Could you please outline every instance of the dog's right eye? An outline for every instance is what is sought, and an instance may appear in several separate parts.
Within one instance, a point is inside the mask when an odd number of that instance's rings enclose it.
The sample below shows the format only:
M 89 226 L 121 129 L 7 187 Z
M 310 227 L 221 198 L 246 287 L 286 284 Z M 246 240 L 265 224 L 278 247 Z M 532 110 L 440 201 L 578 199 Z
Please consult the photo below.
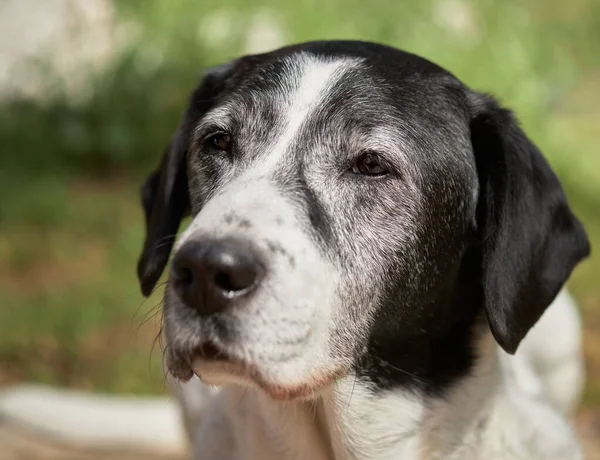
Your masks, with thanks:
M 381 177 L 385 176 L 389 173 L 389 169 L 375 152 L 367 151 L 357 159 L 351 169 L 353 174 L 371 177 Z
M 219 132 L 221 133 L 216 133 L 209 136 L 205 139 L 204 144 L 205 148 L 215 151 L 226 153 L 230 152 L 232 148 L 232 139 L 229 134 L 224 132 Z

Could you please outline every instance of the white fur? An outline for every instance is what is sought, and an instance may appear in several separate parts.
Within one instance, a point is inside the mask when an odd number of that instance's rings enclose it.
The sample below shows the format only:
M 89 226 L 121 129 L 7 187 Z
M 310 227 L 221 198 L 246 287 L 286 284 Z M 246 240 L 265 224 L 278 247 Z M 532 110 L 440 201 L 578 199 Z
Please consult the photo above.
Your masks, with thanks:
M 318 252 L 297 221 L 293 209 L 267 180 L 249 175 L 230 183 L 215 197 L 208 202 L 182 237 L 181 242 L 185 242 L 190 238 L 215 236 L 226 237 L 232 234 L 248 237 L 262 251 L 269 253 L 269 245 L 279 245 L 286 248 L 288 254 L 272 253 L 272 264 L 280 269 L 270 271 L 251 303 L 235 313 L 242 328 L 243 346 L 230 351 L 241 359 L 248 360 L 260 368 L 265 378 L 276 384 L 296 385 L 304 383 L 300 379 L 318 370 L 319 363 L 327 363 L 327 333 L 331 312 L 327 310 L 329 292 L 335 283 L 331 268 Z M 196 370 L 206 382 L 218 384 L 223 383 L 217 368 L 199 363 Z M 235 221 L 229 224 L 222 219 L 230 212 L 242 219 L 249 219 L 251 227 L 241 230 Z M 294 269 L 309 276 L 293 276 Z M 286 299 L 277 296 L 277 292 L 286 292 Z M 290 267 L 289 257 L 293 257 L 295 268 Z M 278 225 L 275 219 L 281 219 L 282 224 Z
M 311 384 L 311 380 L 337 372 L 349 364 L 344 358 L 332 356 L 329 342 L 334 325 L 333 297 L 337 285 L 336 272 L 331 263 L 324 258 L 304 228 L 292 198 L 283 196 L 273 181 L 274 174 L 293 153 L 290 148 L 304 123 L 314 110 L 322 105 L 330 90 L 347 71 L 357 65 L 358 61 L 346 59 L 324 60 L 305 54 L 301 54 L 287 64 L 291 67 L 290 92 L 279 95 L 282 112 L 287 117 L 273 141 L 255 163 L 220 187 L 216 194 L 207 201 L 178 241 L 175 251 L 191 239 L 229 236 L 249 240 L 266 256 L 270 266 L 259 290 L 253 294 L 253 301 L 236 312 L 236 318 L 242 326 L 242 337 L 237 348 L 228 351 L 242 361 L 252 363 L 261 373 L 262 378 L 269 384 L 292 387 Z M 218 365 L 197 360 L 194 364 L 194 369 L 206 383 L 221 384 L 230 381 L 252 384 L 248 379 Z M 227 124 L 229 108 L 227 104 L 205 115 L 203 124 Z M 285 249 L 285 253 L 271 250 L 275 246 Z M 249 222 L 249 226 L 239 226 L 240 219 Z
M 219 390 L 210 390 L 196 379 L 173 389 L 183 409 L 188 433 L 193 433 L 195 460 L 244 459 L 278 460 L 283 458 L 342 459 L 468 460 L 473 459 L 500 460 L 581 459 L 571 430 L 561 415 L 572 413 L 580 393 L 582 363 L 579 318 L 575 305 L 565 292 L 554 302 L 514 357 L 500 353 L 489 335 L 481 344 L 482 358 L 472 376 L 458 383 L 445 398 L 437 400 L 418 397 L 400 390 L 384 393 L 370 392 L 348 376 L 323 392 L 318 400 L 307 402 L 275 402 L 258 390 L 227 386 Z M 93 396 L 77 392 L 65 392 L 37 386 L 27 386 L 0 393 L 0 417 L 62 440 L 106 448 L 143 446 L 163 450 L 183 449 L 183 430 L 174 407 L 165 399 L 155 399 Z M 525 366 L 529 381 L 516 377 L 520 366 Z M 534 361 L 544 363 L 544 373 L 526 364 Z M 532 393 L 531 388 L 547 388 L 543 393 Z M 561 340 L 547 341 L 546 337 L 555 337 L 558 332 Z
M 563 417 L 561 410 L 571 413 L 579 395 L 580 387 L 563 387 L 561 391 L 546 398 L 531 393 L 532 382 L 522 382 L 515 378 L 513 364 L 520 366 L 529 359 L 522 355 L 545 344 L 537 339 L 553 332 L 558 319 L 562 325 L 560 333 L 567 340 L 554 342 L 544 349 L 544 360 L 548 365 L 544 374 L 537 374 L 534 368 L 528 368 L 528 376 L 537 380 L 534 386 L 543 387 L 549 383 L 543 378 L 550 374 L 553 380 L 571 381 L 572 365 L 581 366 L 581 350 L 579 346 L 579 319 L 573 303 L 566 294 L 559 296 L 536 326 L 538 333 L 527 338 L 530 344 L 514 356 L 502 355 L 489 333 L 480 345 L 481 358 L 471 376 L 460 382 L 445 397 L 438 399 L 420 397 L 407 391 L 372 392 L 355 382 L 352 376 L 344 377 L 313 402 L 276 403 L 257 391 L 225 386 L 208 411 L 212 415 L 199 427 L 195 440 L 194 460 L 225 459 L 232 460 L 298 458 L 352 460 L 380 459 L 427 460 L 505 460 L 580 459 L 581 455 L 573 432 Z M 558 410 L 552 405 L 555 399 L 559 401 L 570 401 L 569 405 Z M 565 353 L 570 355 L 571 367 L 556 358 Z M 569 350 L 565 343 L 575 347 Z
M 299 54 L 288 65 L 295 67 L 293 74 L 299 75 L 293 94 L 287 97 L 287 106 L 284 111 L 287 117 L 287 126 L 279 137 L 268 158 L 267 168 L 272 168 L 288 150 L 289 146 L 297 135 L 303 124 L 315 109 L 321 107 L 324 99 L 342 76 L 348 71 L 359 64 L 359 60 L 342 59 L 330 60 L 322 60 L 308 54 Z
M 567 291 L 562 291 L 551 307 L 530 331 L 520 346 L 516 356 L 510 356 L 499 349 L 501 360 L 508 374 L 517 382 L 518 386 L 532 397 L 545 397 L 561 412 L 571 415 L 582 394 L 585 378 L 581 323 L 576 304 Z

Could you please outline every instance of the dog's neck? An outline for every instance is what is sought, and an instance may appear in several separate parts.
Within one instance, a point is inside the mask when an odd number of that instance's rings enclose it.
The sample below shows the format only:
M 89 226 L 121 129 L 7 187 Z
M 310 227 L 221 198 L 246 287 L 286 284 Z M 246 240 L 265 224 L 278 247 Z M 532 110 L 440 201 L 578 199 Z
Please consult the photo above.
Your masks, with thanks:
M 473 371 L 440 397 L 425 396 L 416 391 L 399 388 L 385 391 L 374 391 L 353 376 L 344 377 L 315 401 L 282 403 L 274 401 L 258 391 L 230 388 L 224 392 L 230 405 L 228 413 L 235 414 L 231 421 L 233 433 L 244 437 L 233 441 L 243 447 L 243 451 L 232 457 L 242 459 L 259 458 L 267 460 L 286 458 L 308 458 L 316 460 L 411 459 L 423 459 L 450 458 L 446 455 L 467 439 L 477 436 L 490 413 L 501 384 L 500 370 L 496 345 L 490 340 L 486 340 Z
M 486 337 L 482 341 L 479 348 L 480 354 L 472 372 L 447 390 L 444 395 L 436 397 L 427 395 L 415 390 L 399 388 L 383 391 L 372 391 L 366 386 L 354 384 L 353 379 L 349 378 L 339 383 L 328 400 L 324 399 L 325 412 L 328 416 L 328 424 L 335 459 L 424 459 L 447 458 L 453 447 L 469 437 L 489 414 L 501 381 L 497 350 L 495 344 Z

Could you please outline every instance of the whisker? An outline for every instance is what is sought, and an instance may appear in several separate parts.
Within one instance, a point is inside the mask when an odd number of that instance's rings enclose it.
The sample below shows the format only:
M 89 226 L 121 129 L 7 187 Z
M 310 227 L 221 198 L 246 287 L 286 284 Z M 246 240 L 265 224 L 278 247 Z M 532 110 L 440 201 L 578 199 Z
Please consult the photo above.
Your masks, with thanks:
M 144 317 L 137 327 L 135 328 L 135 332 L 138 333 L 142 327 L 150 321 L 157 318 L 156 317 L 162 312 L 162 300 L 161 300 L 152 308 L 144 315 Z
M 350 405 L 351 401 L 355 388 L 357 380 L 357 376 L 358 375 L 354 374 L 353 384 L 350 396 L 348 401 L 346 410 L 348 411 L 350 409 Z
M 403 369 L 402 369 L 379 357 L 371 354 L 369 354 L 369 356 L 377 360 L 381 363 L 390 368 L 409 376 L 414 378 L 424 383 L 429 383 L 426 379 Z
M 163 367 L 161 368 L 165 369 L 165 365 L 164 361 L 165 357 L 165 351 L 162 345 L 162 320 L 160 323 L 159 329 L 152 343 L 150 351 L 148 358 L 148 364 L 150 376 L 153 377 L 152 372 L 152 358 L 154 354 L 156 347 L 157 342 L 162 350 L 163 348 L 163 357 L 162 355 Z M 163 378 L 165 373 L 163 372 Z M 164 381 L 163 384 L 164 386 Z
M 244 390 L 239 400 L 234 407 L 237 409 L 246 395 L 248 390 L 248 386 L 244 387 Z
M 153 252 L 161 248 L 169 245 L 174 243 L 174 237 L 173 240 L 165 241 L 159 244 L 158 242 L 156 245 L 149 249 L 149 252 Z
M 165 282 L 157 283 L 157 284 L 153 289 L 149 295 L 143 299 L 138 307 L 134 313 L 132 317 L 132 321 L 135 319 L 141 309 L 152 295 L 159 289 L 167 284 L 167 281 L 163 281 Z
M 157 246 L 162 245 L 169 243 L 177 237 L 177 234 L 170 234 L 165 236 L 164 236 L 157 240 L 153 246 L 150 250 L 154 250 Z
M 163 346 L 160 333 L 157 337 L 159 343 L 162 349 L 162 362 L 164 371 L 163 372 L 162 384 L 161 387 L 163 391 L 166 389 L 166 380 L 168 376 L 167 372 L 168 374 L 166 363 L 166 355 L 168 351 L 168 346 Z M 162 333 L 162 328 L 161 331 Z

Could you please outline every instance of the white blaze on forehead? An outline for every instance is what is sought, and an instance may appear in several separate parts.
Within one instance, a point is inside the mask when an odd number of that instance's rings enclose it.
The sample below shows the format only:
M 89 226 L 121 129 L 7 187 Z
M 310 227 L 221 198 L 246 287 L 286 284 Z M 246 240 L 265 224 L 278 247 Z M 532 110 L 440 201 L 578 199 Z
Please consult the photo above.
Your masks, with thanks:
M 284 153 L 289 145 L 293 140 L 304 123 L 313 112 L 321 106 L 336 85 L 348 71 L 360 65 L 361 59 L 342 58 L 338 59 L 322 58 L 306 53 L 300 53 L 290 58 L 286 78 L 290 80 L 291 93 L 284 95 L 283 117 L 286 121 L 282 132 L 277 138 L 271 151 L 277 155 L 271 156 L 271 160 Z
M 305 52 L 301 52 L 285 58 L 284 66 L 283 84 L 275 91 L 276 107 L 283 122 L 269 151 L 280 155 L 285 152 L 303 124 L 314 111 L 323 105 L 329 95 L 347 71 L 357 67 L 361 64 L 362 59 L 356 58 L 331 58 L 319 57 Z M 225 129 L 235 117 L 236 112 L 241 110 L 240 102 L 235 98 L 219 106 L 211 109 L 195 129 L 199 131 L 208 125 L 219 124 Z M 247 115 L 242 115 L 242 122 L 249 122 Z M 255 97 L 260 105 L 261 94 L 259 92 Z

